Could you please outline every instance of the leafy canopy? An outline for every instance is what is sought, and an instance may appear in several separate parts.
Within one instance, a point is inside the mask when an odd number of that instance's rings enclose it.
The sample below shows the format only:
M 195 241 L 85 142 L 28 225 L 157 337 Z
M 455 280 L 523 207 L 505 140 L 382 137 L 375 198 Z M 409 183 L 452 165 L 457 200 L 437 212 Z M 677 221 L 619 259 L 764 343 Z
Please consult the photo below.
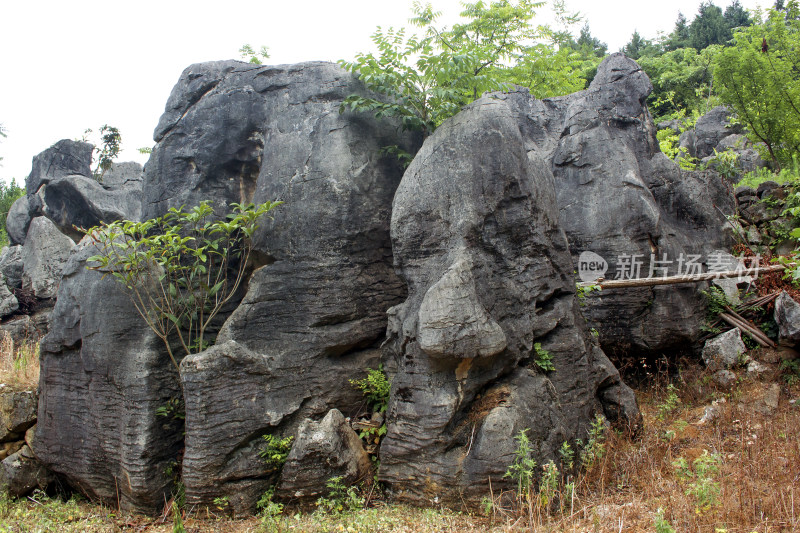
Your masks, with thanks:
M 357 73 L 368 89 L 387 98 L 379 99 L 363 94 L 354 94 L 345 99 L 340 109 L 373 112 L 377 118 L 392 117 L 400 119 L 403 129 L 421 131 L 424 137 L 433 132 L 441 123 L 484 92 L 502 89 L 513 83 L 529 86 L 538 96 L 548 96 L 584 87 L 585 82 L 574 67 L 580 65 L 580 54 L 567 46 L 559 47 L 558 43 L 565 44 L 570 37 L 567 32 L 557 32 L 546 26 L 535 26 L 532 21 L 537 11 L 545 3 L 528 0 L 498 0 L 491 2 L 464 3 L 463 22 L 450 28 L 436 26 L 440 13 L 433 10 L 430 4 L 414 3 L 410 22 L 421 34 L 411 33 L 407 28 L 378 28 L 371 38 L 378 51 L 359 54 L 353 62 L 341 61 L 342 67 Z M 556 2 L 556 13 L 565 24 L 573 24 L 578 18 L 565 13 L 562 2 Z
M 800 58 L 800 7 L 797 0 L 789 0 L 785 12 L 770 8 L 765 15 L 757 10 L 754 24 L 735 31 L 734 46 L 725 48 L 716 56 L 714 78 L 716 89 L 721 99 L 735 110 L 741 122 L 747 126 L 749 136 L 755 141 L 764 143 L 771 159 L 781 166 L 791 165 L 793 158 L 800 156 Z
M 87 268 L 109 273 L 126 286 L 136 309 L 151 329 L 163 342 L 176 369 L 179 361 L 173 351 L 171 342 L 176 336 L 184 355 L 204 350 L 209 344 L 207 330 L 224 305 L 232 299 L 244 278 L 252 248 L 251 239 L 260 218 L 283 202 L 272 202 L 256 205 L 231 204 L 233 212 L 223 220 L 217 220 L 207 200 L 187 211 L 174 208 L 161 217 L 142 222 L 118 221 L 87 230 L 99 249 L 98 254 L 89 258 Z

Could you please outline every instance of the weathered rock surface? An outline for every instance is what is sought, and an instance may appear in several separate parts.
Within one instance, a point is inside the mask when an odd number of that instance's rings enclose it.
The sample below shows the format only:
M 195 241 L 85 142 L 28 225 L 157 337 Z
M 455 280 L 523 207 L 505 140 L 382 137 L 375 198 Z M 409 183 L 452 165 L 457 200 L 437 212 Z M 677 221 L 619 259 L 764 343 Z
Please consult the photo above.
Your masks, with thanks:
M 775 301 L 774 319 L 778 326 L 779 330 L 779 338 L 787 340 L 794 343 L 800 342 L 800 306 L 789 294 L 784 291 L 778 297 Z
M 11 291 L 7 288 L 5 277 L 0 273 L 0 318 L 8 315 L 19 309 L 19 304 L 17 299 Z
M 94 147 L 89 143 L 65 139 L 58 142 L 33 158 L 32 169 L 26 180 L 26 190 L 29 195 L 37 193 L 42 185 L 48 184 L 50 180 L 70 175 L 80 175 L 88 177 L 92 175 L 91 168 L 92 154 Z
M 22 440 L 26 431 L 36 423 L 37 417 L 37 407 L 38 397 L 36 391 L 28 390 L 7 390 L 3 387 L 0 391 L 0 442 L 4 442 L 16 440 Z
M 123 286 L 112 276 L 85 268 L 85 260 L 98 252 L 87 237 L 76 249 L 66 264 L 49 332 L 41 344 L 40 396 L 36 434 L 36 454 L 44 464 L 87 496 L 129 509 L 149 513 L 158 512 L 169 498 L 172 481 L 165 472 L 182 446 L 182 424 L 154 413 L 170 399 L 180 395 L 179 380 L 162 344 L 139 316 Z
M 715 173 L 685 172 L 660 152 L 655 135 L 656 129 L 644 103 L 653 86 L 637 64 L 621 54 L 612 54 L 599 66 L 597 75 L 587 91 L 537 102 L 522 95 L 512 97 L 526 102 L 524 134 L 534 153 L 552 165 L 560 223 L 566 233 L 576 267 L 580 253 L 592 250 L 611 265 L 605 279 L 672 275 L 702 269 L 711 251 L 726 247 L 733 240 L 722 230 L 728 223 L 721 213 L 733 213 L 733 198 Z M 601 345 L 609 352 L 634 350 L 644 354 L 685 349 L 698 338 L 699 327 L 705 320 L 705 303 L 696 286 L 675 285 L 604 292 L 587 297 L 584 312 L 591 326 L 599 329 Z
M 111 222 L 117 220 L 133 220 L 137 221 L 141 219 L 142 189 L 142 167 L 135 163 L 126 163 L 121 169 L 116 164 L 103 176 L 104 180 L 102 184 L 93 178 L 78 176 L 69 176 L 51 180 L 40 193 L 42 214 L 54 222 L 62 232 L 79 241 L 83 235 L 77 228 L 87 229 L 105 222 Z
M 115 163 L 98 181 L 91 172 L 92 144 L 67 140 L 63 140 L 34 157 L 32 169 L 26 180 L 26 195 L 14 202 L 7 216 L 7 230 L 12 244 L 24 244 L 31 221 L 37 217 L 44 216 L 54 222 L 61 232 L 71 237 L 77 242 L 83 235 L 77 228 L 87 229 L 100 223 L 122 219 L 137 220 L 141 218 L 143 170 L 139 163 Z
M 741 338 L 741 332 L 737 327 L 706 341 L 702 351 L 702 358 L 708 368 L 714 370 L 728 369 L 740 362 L 740 357 L 746 352 L 746 347 Z
M 38 488 L 44 490 L 56 479 L 39 460 L 28 446 L 24 445 L 19 451 L 4 459 L 0 464 L 0 491 L 6 490 L 11 497 L 23 497 Z
M 514 455 L 514 435 L 526 428 L 535 447 L 535 459 L 540 464 L 554 458 L 561 443 L 583 437 L 595 414 L 605 413 L 612 420 L 635 427 L 640 419 L 634 398 L 602 351 L 590 342 L 586 326 L 578 312 L 571 256 L 559 219 L 554 181 L 549 162 L 541 156 L 548 146 L 542 130 L 533 121 L 544 104 L 521 92 L 483 97 L 441 126 L 424 144 L 407 170 L 395 196 L 392 213 L 392 237 L 395 267 L 408 284 L 409 298 L 389 311 L 388 369 L 394 374 L 387 417 L 389 429 L 380 449 L 381 464 L 379 476 L 397 498 L 421 503 L 477 501 L 487 492 L 489 477 L 497 488 Z M 537 342 L 551 355 L 556 371 L 544 373 L 535 364 Z
M 730 124 L 731 111 L 727 107 L 723 106 L 717 106 L 698 119 L 693 130 L 695 138 L 693 146 L 690 151 L 694 157 L 701 159 L 714 154 L 714 150 L 725 137 L 743 133 L 743 127 L 739 124 Z M 683 143 L 683 136 L 681 140 Z
M 75 247 L 74 241 L 61 233 L 51 221 L 44 217 L 37 217 L 31 223 L 26 240 L 21 252 L 21 257 L 24 265 L 22 282 L 23 288 L 31 290 L 37 298 L 43 299 L 55 297 L 61 278 L 62 270 L 71 252 Z
M 23 196 L 15 201 L 9 210 L 6 221 L 6 228 L 11 246 L 24 244 L 27 233 L 32 219 L 28 196 Z
M 305 419 L 320 419 L 334 407 L 349 413 L 360 407 L 362 395 L 346 382 L 377 366 L 386 326 L 386 310 L 406 296 L 403 282 L 393 271 L 389 230 L 391 202 L 403 169 L 394 157 L 380 154 L 384 145 L 400 145 L 413 153 L 416 141 L 393 124 L 364 115 L 338 112 L 344 97 L 365 91 L 354 76 L 327 62 L 287 66 L 259 66 L 231 61 L 196 65 L 187 69 L 173 92 L 156 133 L 157 143 L 144 175 L 144 217 L 159 216 L 171 207 L 210 199 L 221 215 L 230 202 L 286 201 L 256 234 L 255 271 L 243 300 L 210 349 L 185 359 L 181 367 L 187 412 L 183 474 L 190 504 L 211 504 L 215 497 L 228 495 L 236 512 L 253 509 L 258 498 L 276 479 L 258 455 L 265 433 L 291 435 Z M 118 481 L 123 507 L 152 512 L 162 506 L 170 484 L 163 472 L 181 447 L 181 428 L 163 428 L 166 420 L 155 417 L 155 409 L 179 393 L 178 383 L 157 340 L 147 331 L 116 280 L 84 269 L 83 261 L 92 254 L 85 243 L 69 260 L 52 317 L 52 330 L 43 343 L 41 420 L 37 426 L 37 453 L 48 466 L 93 498 L 115 501 Z M 43 206 L 47 206 L 48 189 L 61 182 L 54 178 L 44 187 Z
M 0 254 L 0 273 L 4 276 L 6 284 L 8 288 L 21 288 L 22 284 L 22 278 L 24 267 L 24 263 L 22 259 L 22 246 L 18 245 L 14 245 L 3 248 Z
M 350 486 L 362 481 L 372 474 L 371 462 L 359 438 L 338 410 L 333 409 L 319 422 L 305 420 L 298 429 L 297 435 L 282 471 L 278 487 L 280 493 L 297 501 L 312 503 L 319 497 L 326 493 L 326 484 L 333 477 L 341 477 L 344 486 Z

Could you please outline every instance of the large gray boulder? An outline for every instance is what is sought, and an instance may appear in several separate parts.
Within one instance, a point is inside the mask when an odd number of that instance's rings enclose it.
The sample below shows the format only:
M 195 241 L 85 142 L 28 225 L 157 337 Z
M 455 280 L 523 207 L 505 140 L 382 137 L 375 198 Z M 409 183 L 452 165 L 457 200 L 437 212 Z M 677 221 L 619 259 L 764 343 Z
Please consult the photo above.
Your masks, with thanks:
M 24 265 L 22 258 L 22 246 L 18 245 L 12 245 L 4 248 L 0 254 L 0 272 L 5 278 L 6 285 L 10 288 L 21 288 Z
M 37 417 L 37 408 L 38 396 L 36 390 L 16 390 L 9 387 L 1 387 L 0 392 L 0 443 L 22 439 L 26 431 L 36 423 Z
M 659 151 L 655 127 L 645 104 L 653 86 L 637 64 L 621 54 L 611 54 L 598 68 L 598 72 L 588 90 L 566 96 L 537 102 L 521 94 L 506 97 L 518 100 L 526 116 L 524 134 L 535 154 L 552 164 L 560 224 L 567 234 L 576 270 L 580 270 L 579 256 L 588 250 L 599 255 L 610 265 L 604 278 L 662 276 L 688 272 L 690 262 L 705 272 L 712 250 L 729 247 L 730 239 L 724 214 L 734 213 L 733 197 L 715 173 L 685 172 Z M 587 297 L 584 312 L 592 327 L 599 329 L 601 344 L 607 352 L 654 354 L 684 349 L 697 341 L 705 316 L 705 302 L 696 285 L 673 285 L 607 291 Z
M 34 157 L 32 169 L 26 180 L 26 195 L 14 202 L 7 216 L 7 229 L 11 244 L 24 244 L 31 221 L 36 217 L 45 216 L 55 223 L 61 232 L 71 237 L 77 242 L 83 235 L 80 229 L 87 229 L 101 223 L 122 219 L 137 220 L 141 219 L 143 168 L 137 163 L 116 163 L 98 180 L 90 170 L 93 148 L 91 144 L 67 140 L 62 140 Z
M 488 493 L 490 482 L 496 490 L 510 485 L 503 475 L 511 463 L 516 445 L 514 436 L 527 428 L 537 464 L 556 459 L 559 446 L 583 437 L 597 413 L 631 429 L 641 421 L 633 394 L 598 346 L 594 345 L 578 309 L 569 247 L 559 219 L 553 175 L 548 160 L 541 158 L 542 138 L 528 119 L 537 104 L 526 92 L 483 97 L 443 124 L 425 143 L 406 172 L 394 199 L 391 226 L 395 266 L 409 287 L 408 299 L 389 310 L 386 366 L 393 375 L 387 418 L 389 428 L 380 448 L 379 478 L 397 498 L 419 503 L 478 501 Z M 550 354 L 556 371 L 545 372 L 534 362 L 545 351 Z
M 306 420 L 299 427 L 292 448 L 282 469 L 278 490 L 284 496 L 303 503 L 312 503 L 327 492 L 326 485 L 331 478 L 340 476 L 342 484 L 349 486 L 362 482 L 372 475 L 371 461 L 363 447 L 361 440 L 338 410 L 333 409 L 320 421 Z
M 746 351 L 746 347 L 741 338 L 741 332 L 737 327 L 706 341 L 702 351 L 702 359 L 711 371 L 728 369 L 742 362 L 742 356 Z
M 256 249 L 269 264 L 255 270 L 243 301 L 222 328 L 215 347 L 184 360 L 181 370 L 187 406 L 186 451 L 183 463 L 188 502 L 209 505 L 215 497 L 229 495 L 238 512 L 252 509 L 260 494 L 276 481 L 256 454 L 263 444 L 262 434 L 289 435 L 306 419 L 321 419 L 332 407 L 348 414 L 358 407 L 361 394 L 348 384 L 348 379 L 361 377 L 367 368 L 376 368 L 386 327 L 386 310 L 404 299 L 405 285 L 393 270 L 389 225 L 392 198 L 403 171 L 394 157 L 381 155 L 381 147 L 398 144 L 413 152 L 415 142 L 392 122 L 378 121 L 366 114 L 339 113 L 339 106 L 348 95 L 365 91 L 355 77 L 330 63 L 310 63 L 288 66 L 255 66 L 235 61 L 195 65 L 186 70 L 171 96 L 156 133 L 157 144 L 145 171 L 145 217 L 160 215 L 167 208 L 211 198 L 218 208 L 230 202 L 280 200 L 286 203 L 274 211 L 274 221 L 265 221 L 254 237 Z M 222 400 L 227 409 L 220 411 L 213 402 Z
M 686 131 L 680 137 L 680 146 L 686 148 L 690 156 L 702 159 L 714 155 L 714 150 L 720 151 L 733 147 L 732 144 L 741 138 L 739 137 L 743 132 L 742 124 L 732 124 L 730 120 L 732 113 L 726 106 L 717 106 L 697 120 L 694 128 Z M 726 143 L 720 144 L 726 137 L 738 136 L 734 139 L 730 140 Z
M 141 219 L 142 193 L 142 168 L 134 163 L 138 170 L 138 180 L 122 181 L 115 175 L 110 176 L 121 185 L 115 187 L 105 186 L 94 179 L 81 176 L 69 176 L 52 180 L 40 191 L 39 196 L 41 200 L 41 213 L 54 222 L 61 231 L 77 241 L 84 235 L 81 229 L 85 230 L 101 224 L 121 220 L 132 220 L 137 221 Z
M 54 179 L 70 175 L 80 175 L 88 177 L 92 176 L 91 167 L 92 155 L 94 148 L 90 143 L 63 139 L 34 157 L 30 174 L 26 179 L 26 190 L 28 195 L 32 195 L 38 192 L 41 187 Z
M 170 496 L 172 481 L 166 472 L 176 459 L 182 446 L 182 422 L 157 416 L 155 411 L 180 394 L 179 379 L 162 343 L 145 324 L 133 306 L 128 292 L 113 276 L 86 268 L 86 259 L 99 252 L 87 236 L 78 246 L 65 265 L 49 333 L 41 342 L 40 396 L 35 434 L 36 454 L 43 463 L 73 487 L 93 499 L 126 509 L 149 513 L 159 512 Z
M 11 314 L 19 309 L 19 303 L 15 295 L 11 292 L 6 284 L 5 278 L 0 272 L 0 317 L 4 317 Z
M 22 196 L 13 203 L 9 210 L 6 221 L 6 228 L 11 246 L 24 244 L 25 240 L 32 218 L 30 205 L 28 196 Z
M 787 293 L 784 290 L 775 301 L 774 319 L 778 326 L 779 330 L 779 338 L 792 343 L 796 343 L 800 342 L 800 305 Z
M 51 221 L 45 217 L 37 217 L 31 223 L 26 240 L 21 252 L 23 267 L 22 285 L 24 289 L 30 289 L 38 299 L 47 299 L 55 296 L 61 277 L 63 267 L 75 246 L 74 242 L 68 237 L 61 233 Z
M 38 488 L 44 490 L 55 481 L 55 477 L 38 459 L 28 445 L 24 445 L 19 451 L 11 455 L 0 462 L 0 491 L 5 491 L 11 496 L 16 498 L 23 497 Z

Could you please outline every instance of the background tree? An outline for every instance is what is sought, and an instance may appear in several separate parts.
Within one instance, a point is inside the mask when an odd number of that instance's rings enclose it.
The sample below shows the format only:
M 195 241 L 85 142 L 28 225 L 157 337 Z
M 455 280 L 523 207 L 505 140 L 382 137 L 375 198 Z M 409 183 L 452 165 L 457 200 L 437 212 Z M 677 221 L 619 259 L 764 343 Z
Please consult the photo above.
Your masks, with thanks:
M 771 159 L 780 167 L 792 163 L 793 159 L 800 156 L 800 69 L 800 21 L 797 16 L 800 12 L 797 0 L 789 0 L 784 11 L 769 9 L 765 17 L 760 11 L 756 13 L 754 25 L 736 31 L 734 45 L 723 50 L 716 56 L 714 77 L 717 90 L 721 99 L 735 110 L 740 120 L 745 124 L 752 139 L 764 143 Z M 762 51 L 762 45 L 765 40 L 768 46 L 767 51 Z
M 693 48 L 681 48 L 658 55 L 641 57 L 638 61 L 650 78 L 654 89 L 647 101 L 654 116 L 661 118 L 681 118 L 692 115 L 693 109 L 700 113 L 708 107 L 707 102 L 713 77 L 712 72 L 714 57 L 721 47 L 714 45 L 699 52 Z
M 660 51 L 657 45 L 647 39 L 642 38 L 638 31 L 634 31 L 631 39 L 621 50 L 625 55 L 633 59 L 638 60 L 640 57 L 657 55 Z
M 537 97 L 561 94 L 584 86 L 586 80 L 580 79 L 580 56 L 563 44 L 570 34 L 542 25 L 534 26 L 532 22 L 537 10 L 545 3 L 526 0 L 499 0 L 489 3 L 481 2 L 465 3 L 461 16 L 465 21 L 450 28 L 437 26 L 438 13 L 430 6 L 414 2 L 410 24 L 422 31 L 421 35 L 414 34 L 405 28 L 384 30 L 379 27 L 371 38 L 378 51 L 358 55 L 353 62 L 341 61 L 343 67 L 357 73 L 369 89 L 387 97 L 386 101 L 360 95 L 348 96 L 341 108 L 374 112 L 376 117 L 390 116 L 399 118 L 404 128 L 421 131 L 426 137 L 445 120 L 486 91 L 499 90 L 515 83 L 528 86 Z M 576 16 L 567 14 L 561 2 L 556 4 L 556 13 L 566 26 L 575 22 Z
M 748 26 L 752 24 L 752 20 L 746 9 L 743 8 L 738 0 L 734 0 L 731 5 L 726 8 L 723 16 L 728 27 L 732 30 L 736 28 Z
M 709 0 L 700 4 L 699 10 L 698 14 L 689 26 L 689 42 L 690 46 L 698 50 L 702 50 L 708 46 L 715 44 L 726 44 L 732 37 L 731 28 L 725 18 L 722 9 L 710 2 Z
M 670 35 L 665 39 L 664 46 L 665 51 L 673 51 L 680 48 L 685 48 L 690 46 L 690 38 L 689 25 L 687 20 L 683 13 L 679 12 L 674 28 Z
M 270 56 L 268 46 L 262 46 L 258 52 L 255 51 L 250 44 L 245 44 L 239 49 L 240 57 L 244 60 L 254 64 L 263 64 L 263 60 L 268 59 Z
M 25 189 L 17 185 L 15 179 L 12 179 L 11 184 L 6 184 L 0 181 L 0 247 L 8 245 L 9 241 L 6 229 L 6 224 L 7 216 L 12 204 L 19 198 L 25 195 Z

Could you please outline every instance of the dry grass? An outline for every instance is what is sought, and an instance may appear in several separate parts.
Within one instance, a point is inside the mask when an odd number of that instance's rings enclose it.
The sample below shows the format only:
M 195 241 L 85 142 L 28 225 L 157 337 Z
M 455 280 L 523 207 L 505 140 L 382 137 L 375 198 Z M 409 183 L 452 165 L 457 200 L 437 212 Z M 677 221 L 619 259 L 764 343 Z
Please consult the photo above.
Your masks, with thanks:
M 24 343 L 16 347 L 8 332 L 0 332 L 0 382 L 9 386 L 23 388 L 34 388 L 38 385 L 39 377 L 39 342 Z
M 403 506 L 383 504 L 351 514 L 335 516 L 286 510 L 277 524 L 268 527 L 257 518 L 233 519 L 188 511 L 184 524 L 187 532 L 254 532 L 258 531 L 437 532 L 485 531 L 502 532 L 689 532 L 764 533 L 800 531 L 800 399 L 800 385 L 787 386 L 776 374 L 762 380 L 743 380 L 728 394 L 713 389 L 704 370 L 692 366 L 673 379 L 674 389 L 668 389 L 664 376 L 637 391 L 646 425 L 641 437 L 635 441 L 611 431 L 604 445 L 604 454 L 585 474 L 563 480 L 556 490 L 557 496 L 545 512 L 536 492 L 522 512 L 502 502 L 501 495 L 494 494 L 494 505 L 487 517 L 479 512 L 461 513 L 440 509 L 415 509 Z M 41 502 L 25 501 L 11 503 L 5 518 L 22 517 L 10 522 L 12 531 L 107 531 L 172 532 L 171 518 L 154 519 L 122 513 L 87 503 L 73 504 L 70 513 L 50 511 Z M 74 517 L 61 522 L 53 518 L 53 528 L 43 527 L 42 517 L 47 513 Z M 768 391 L 780 386 L 780 400 L 776 409 L 768 408 Z M 701 423 L 707 406 L 716 401 L 717 419 Z M 573 496 L 564 485 L 565 481 L 575 481 Z M 0 504 L 0 532 L 4 532 L 3 512 Z M 703 461 L 712 467 L 702 475 Z M 655 528 L 660 515 L 660 529 Z

